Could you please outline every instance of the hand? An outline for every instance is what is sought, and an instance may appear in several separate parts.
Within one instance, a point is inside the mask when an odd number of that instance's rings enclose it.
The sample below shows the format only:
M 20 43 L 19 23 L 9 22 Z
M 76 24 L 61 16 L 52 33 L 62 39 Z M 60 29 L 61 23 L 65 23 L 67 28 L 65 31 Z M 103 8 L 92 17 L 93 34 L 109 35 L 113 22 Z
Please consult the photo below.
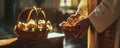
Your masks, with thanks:
M 67 20 L 71 19 L 70 18 L 74 19 L 78 19 L 79 16 L 80 18 L 80 14 L 73 14 L 69 17 L 68 18 Z
M 67 18 L 67 23 L 71 25 L 74 25 L 75 22 L 79 20 L 79 18 L 80 14 L 75 14 L 71 15 L 71 16 Z
M 66 37 L 73 38 L 83 37 L 85 34 L 86 36 L 86 34 L 88 30 L 88 28 L 90 24 L 90 22 L 88 18 L 84 19 L 76 23 L 75 26 L 71 25 L 66 22 L 62 22 L 60 25 L 60 26 L 62 30 L 65 34 Z

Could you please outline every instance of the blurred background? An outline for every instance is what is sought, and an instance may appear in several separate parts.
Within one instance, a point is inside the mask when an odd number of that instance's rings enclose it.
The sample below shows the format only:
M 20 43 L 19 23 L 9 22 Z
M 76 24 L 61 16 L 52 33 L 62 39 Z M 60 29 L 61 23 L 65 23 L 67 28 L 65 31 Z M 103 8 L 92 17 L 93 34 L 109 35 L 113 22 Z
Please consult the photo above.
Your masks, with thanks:
M 62 33 L 62 32 L 59 27 L 59 23 L 61 23 L 61 22 L 66 20 L 66 17 L 67 19 L 70 15 L 75 13 L 77 9 L 78 3 L 79 5 L 80 0 L 0 0 L 0 39 L 7 38 L 15 37 L 16 36 L 13 31 L 14 26 L 16 22 L 16 19 L 18 14 L 21 10 L 22 9 L 25 7 L 30 7 L 34 6 L 41 7 L 45 12 L 47 16 L 47 20 L 50 20 L 52 24 L 53 28 L 53 32 L 55 32 Z

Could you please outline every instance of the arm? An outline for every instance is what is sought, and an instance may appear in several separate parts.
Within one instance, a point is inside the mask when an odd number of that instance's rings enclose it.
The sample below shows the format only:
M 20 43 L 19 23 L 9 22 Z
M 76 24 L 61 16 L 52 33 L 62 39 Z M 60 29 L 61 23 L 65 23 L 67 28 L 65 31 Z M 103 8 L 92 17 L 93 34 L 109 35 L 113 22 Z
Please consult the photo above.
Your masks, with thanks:
M 87 0 L 81 0 L 78 6 L 78 8 L 75 14 L 78 15 L 76 14 L 80 14 L 80 16 L 84 16 L 84 17 L 88 16 L 88 5 L 87 7 L 88 3 L 87 5 Z
M 89 18 L 91 22 L 97 31 L 100 33 L 110 26 L 120 15 L 119 11 L 120 12 L 119 10 L 120 6 L 119 7 L 120 3 L 120 0 L 104 0 L 93 10 L 94 11 L 89 14 Z
M 80 18 L 86 18 L 88 15 L 88 6 L 87 1 L 89 0 L 81 0 L 79 3 L 77 11 L 76 10 L 75 14 L 73 14 L 69 17 L 67 18 L 67 22 L 72 25 L 74 25 L 82 19 Z

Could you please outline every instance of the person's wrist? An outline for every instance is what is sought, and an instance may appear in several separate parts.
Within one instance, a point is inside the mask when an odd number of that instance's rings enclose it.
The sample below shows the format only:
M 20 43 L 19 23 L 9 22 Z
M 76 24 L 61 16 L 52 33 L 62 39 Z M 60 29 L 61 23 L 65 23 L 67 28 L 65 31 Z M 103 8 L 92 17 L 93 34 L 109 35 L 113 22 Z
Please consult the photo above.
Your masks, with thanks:
M 79 13 L 75 13 L 75 16 L 79 17 L 81 15 Z

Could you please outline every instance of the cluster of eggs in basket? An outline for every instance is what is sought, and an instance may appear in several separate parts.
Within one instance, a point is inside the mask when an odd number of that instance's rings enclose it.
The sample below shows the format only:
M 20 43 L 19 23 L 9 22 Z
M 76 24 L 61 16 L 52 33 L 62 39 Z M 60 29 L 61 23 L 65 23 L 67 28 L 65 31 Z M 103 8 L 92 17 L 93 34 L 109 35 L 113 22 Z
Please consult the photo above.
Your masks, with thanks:
M 64 21 L 59 25 L 62 26 L 75 26 L 76 24 L 77 23 L 81 20 L 85 18 L 83 17 L 78 18 L 75 16 L 71 16 L 73 17 L 70 17 L 66 20 L 68 21 Z
M 52 26 L 50 22 L 51 21 L 47 21 L 47 22 L 44 20 L 38 20 L 36 21 L 32 19 L 30 21 L 26 23 L 20 22 L 18 22 L 17 28 L 19 29 L 17 30 L 28 31 L 35 32 L 36 30 L 43 31 L 43 29 L 45 29 L 49 31 L 53 30 L 52 29 Z

